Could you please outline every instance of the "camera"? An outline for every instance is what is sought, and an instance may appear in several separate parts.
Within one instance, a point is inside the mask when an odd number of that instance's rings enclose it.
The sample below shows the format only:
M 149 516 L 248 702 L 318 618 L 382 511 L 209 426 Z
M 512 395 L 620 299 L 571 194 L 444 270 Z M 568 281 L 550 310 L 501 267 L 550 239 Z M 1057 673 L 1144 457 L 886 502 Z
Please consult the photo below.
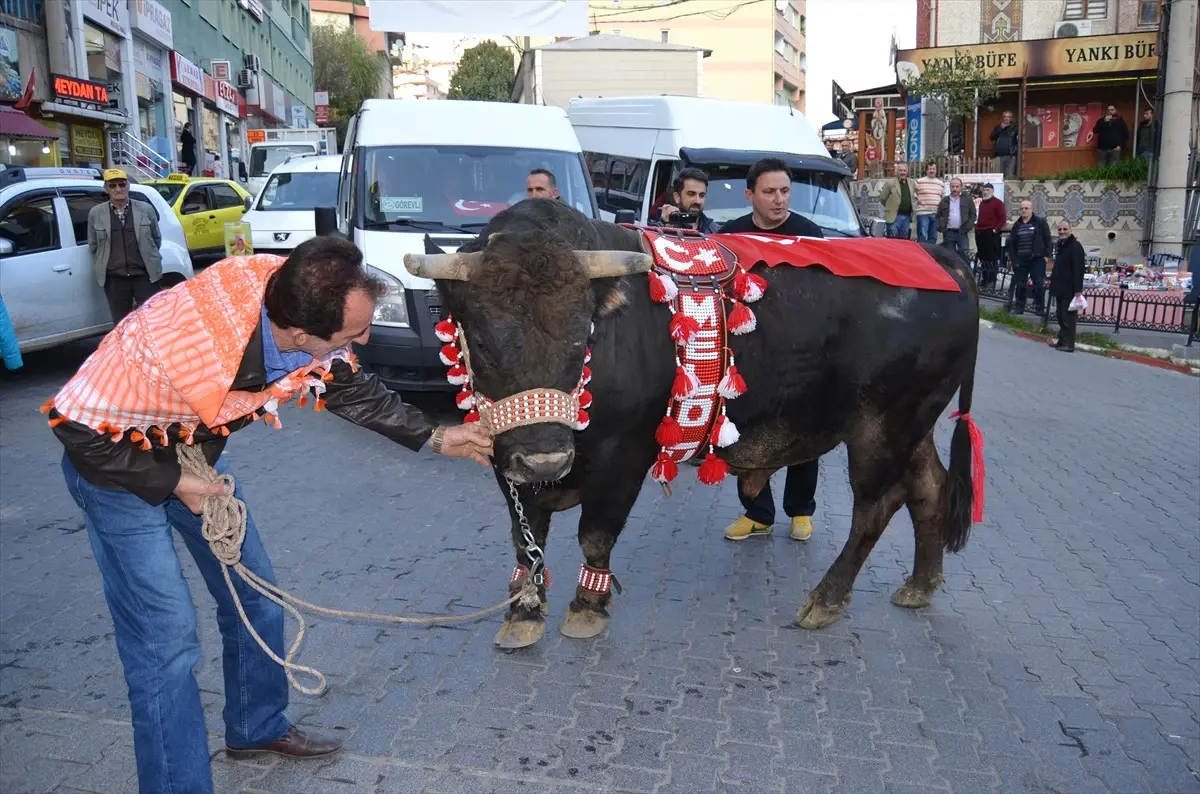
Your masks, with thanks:
M 680 228 L 690 228 L 699 221 L 700 213 L 691 212 L 677 211 L 671 215 L 665 225 Z

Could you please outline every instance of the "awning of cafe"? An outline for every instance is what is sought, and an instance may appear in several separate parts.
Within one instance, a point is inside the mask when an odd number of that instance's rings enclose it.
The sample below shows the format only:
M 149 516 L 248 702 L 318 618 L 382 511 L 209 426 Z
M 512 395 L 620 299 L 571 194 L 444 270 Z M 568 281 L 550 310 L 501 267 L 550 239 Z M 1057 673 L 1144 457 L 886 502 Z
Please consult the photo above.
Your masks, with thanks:
M 17 110 L 9 106 L 0 105 L 0 137 L 22 139 L 55 140 L 59 138 L 58 134 L 30 117 L 21 110 Z

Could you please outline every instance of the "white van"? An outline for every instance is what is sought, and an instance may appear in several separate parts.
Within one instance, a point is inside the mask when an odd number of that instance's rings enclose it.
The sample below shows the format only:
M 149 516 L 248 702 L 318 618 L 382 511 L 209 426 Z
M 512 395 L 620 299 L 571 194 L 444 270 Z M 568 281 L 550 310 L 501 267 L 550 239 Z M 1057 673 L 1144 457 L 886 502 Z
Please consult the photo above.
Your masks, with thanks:
M 828 236 L 861 236 L 865 233 L 847 188 L 851 173 L 840 161 L 832 159 L 804 115 L 784 106 L 679 96 L 632 97 L 571 99 L 567 112 L 584 151 L 602 218 L 643 223 L 657 216 L 658 207 L 668 199 L 673 180 L 684 167 L 697 167 L 710 176 L 704 213 L 719 224 L 751 212 L 745 194 L 745 178 L 751 164 L 766 156 L 782 159 L 793 173 L 791 209 L 817 223 Z
M 475 238 L 495 214 L 525 198 L 524 183 L 532 169 L 547 169 L 554 175 L 561 200 L 591 217 L 599 217 L 579 144 L 562 108 L 494 102 L 454 101 L 428 102 L 370 98 L 349 124 L 342 159 L 337 209 L 339 231 L 354 241 L 364 253 L 364 262 L 389 284 L 390 292 L 378 301 L 369 343 L 357 353 L 385 383 L 398 390 L 440 390 L 448 388 L 434 327 L 441 317 L 440 301 L 432 281 L 413 277 L 403 268 L 404 253 L 425 253 L 425 236 L 446 253 Z
M 242 221 L 250 225 L 254 253 L 267 253 L 287 256 L 299 244 L 315 236 L 315 221 L 314 210 L 318 207 L 332 207 L 336 204 L 341 156 L 300 155 L 292 158 L 272 171 Z

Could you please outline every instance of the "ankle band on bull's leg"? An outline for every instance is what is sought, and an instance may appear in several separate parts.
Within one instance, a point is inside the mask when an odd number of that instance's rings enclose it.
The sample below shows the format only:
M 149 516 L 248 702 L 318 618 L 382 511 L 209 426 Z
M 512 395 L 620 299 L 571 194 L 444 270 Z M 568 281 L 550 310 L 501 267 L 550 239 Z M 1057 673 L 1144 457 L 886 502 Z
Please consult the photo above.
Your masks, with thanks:
M 611 572 L 607 569 L 595 568 L 586 564 L 581 565 L 579 584 L 584 590 L 594 593 L 607 595 L 611 592 L 612 578 Z
M 521 565 L 517 565 L 514 569 L 510 582 L 515 582 L 523 578 L 528 575 L 529 569 L 525 566 Z M 541 570 L 544 580 L 544 586 L 547 590 L 550 586 L 550 575 L 547 567 L 543 566 Z

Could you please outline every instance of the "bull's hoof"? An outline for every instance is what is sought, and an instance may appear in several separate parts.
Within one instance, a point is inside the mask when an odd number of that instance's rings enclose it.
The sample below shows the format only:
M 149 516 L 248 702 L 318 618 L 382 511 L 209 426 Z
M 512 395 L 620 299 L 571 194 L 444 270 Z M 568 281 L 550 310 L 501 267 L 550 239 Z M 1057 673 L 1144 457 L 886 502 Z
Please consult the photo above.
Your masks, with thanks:
M 545 634 L 546 622 L 542 617 L 534 618 L 514 619 L 509 614 L 494 638 L 494 644 L 500 648 L 515 649 L 527 647 L 534 644 Z
M 841 605 L 833 606 L 819 602 L 815 594 L 811 594 L 798 612 L 794 620 L 795 624 L 805 629 L 814 630 L 826 627 L 841 619 L 845 611 L 845 604 L 849 603 L 852 596 L 848 593 Z
M 565 636 L 576 639 L 585 639 L 599 635 L 606 629 L 609 616 L 593 610 L 579 610 L 569 609 L 560 626 L 560 632 Z
M 932 603 L 933 593 L 907 583 L 894 592 L 890 601 L 897 606 L 909 609 L 919 609 L 927 607 Z

